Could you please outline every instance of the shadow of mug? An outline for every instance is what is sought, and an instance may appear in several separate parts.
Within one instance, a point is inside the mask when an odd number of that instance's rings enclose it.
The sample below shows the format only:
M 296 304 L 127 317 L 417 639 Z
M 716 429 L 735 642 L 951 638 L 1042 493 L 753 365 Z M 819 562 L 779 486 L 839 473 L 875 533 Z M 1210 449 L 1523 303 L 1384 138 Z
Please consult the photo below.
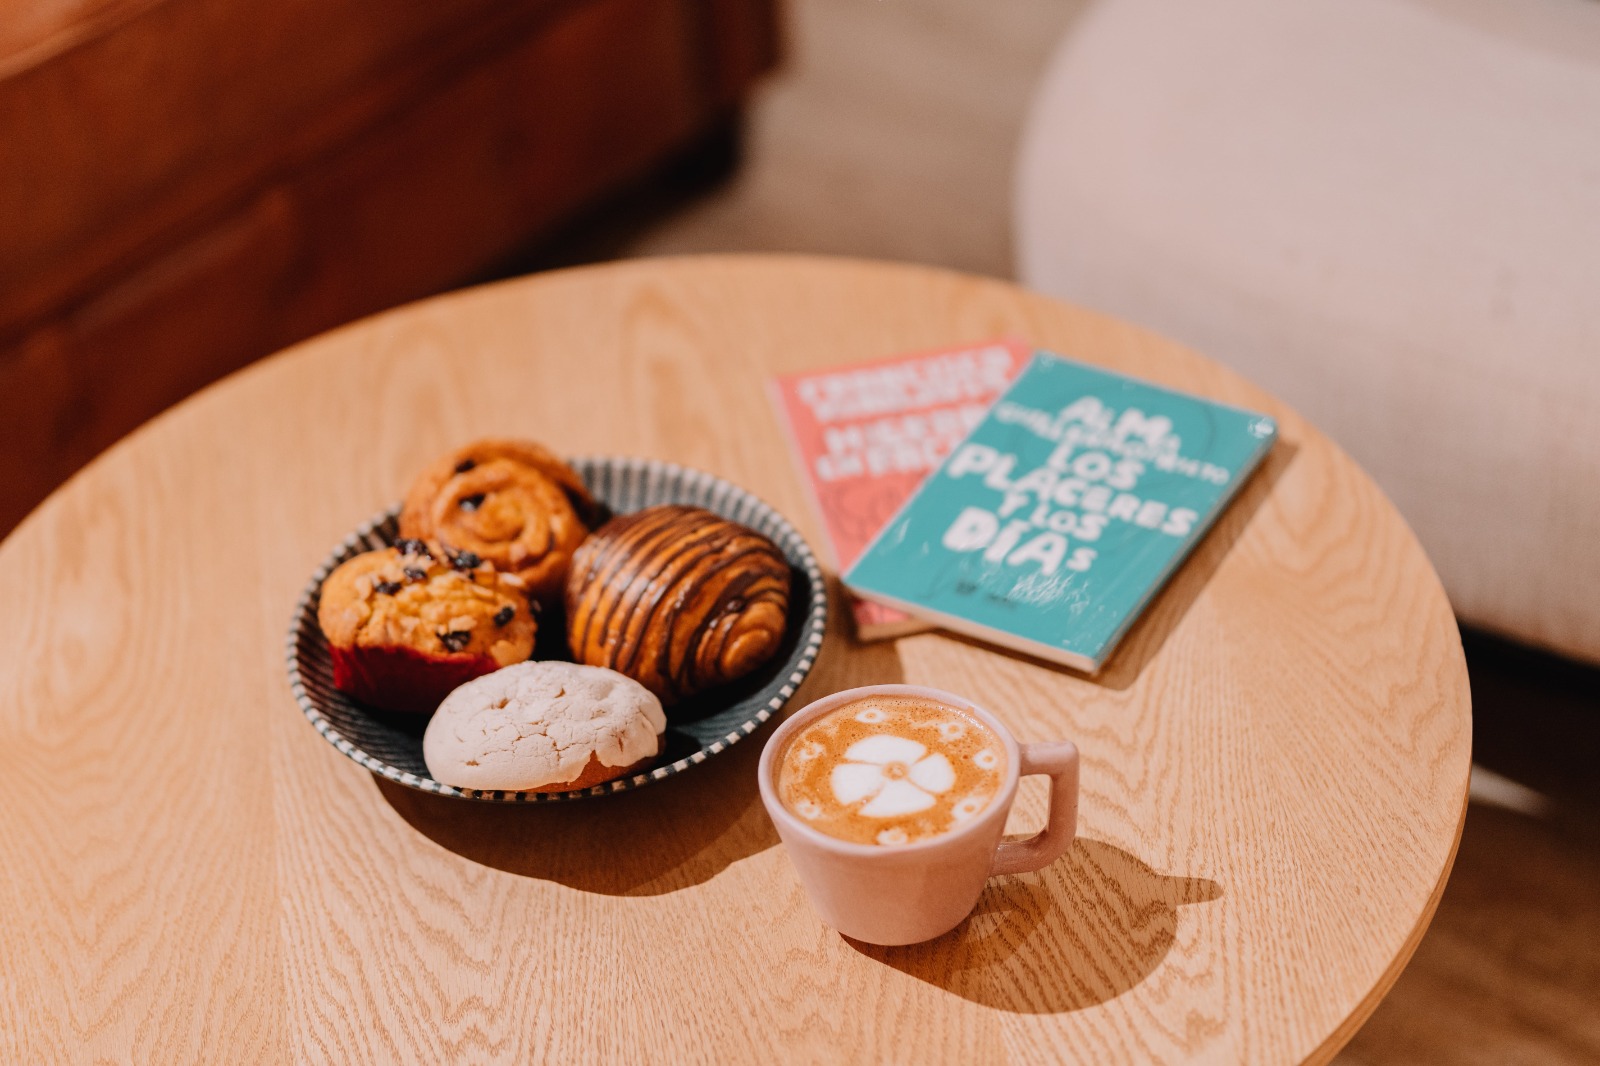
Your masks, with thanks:
M 1162 875 L 1124 850 L 1103 842 L 1080 837 L 1061 860 L 1037 873 L 998 880 L 987 886 L 972 915 L 951 933 L 921 944 L 889 948 L 845 940 L 862 955 L 979 1004 L 1016 1013 L 1052 1014 L 1079 1010 L 1107 1002 L 1134 987 L 1158 967 L 1174 943 L 1180 906 L 1219 899 L 1223 889 L 1213 880 Z

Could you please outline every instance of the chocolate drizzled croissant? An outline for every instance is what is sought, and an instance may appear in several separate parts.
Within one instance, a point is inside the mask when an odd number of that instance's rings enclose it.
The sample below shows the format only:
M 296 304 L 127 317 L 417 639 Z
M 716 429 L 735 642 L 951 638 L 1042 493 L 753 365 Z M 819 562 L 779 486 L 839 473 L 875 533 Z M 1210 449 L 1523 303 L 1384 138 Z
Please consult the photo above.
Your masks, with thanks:
M 613 669 L 637 680 L 668 704 L 749 673 L 772 657 L 784 639 L 791 578 L 788 561 L 770 540 L 749 528 L 696 507 L 669 504 L 612 519 L 592 535 L 577 552 L 568 579 L 565 598 L 569 646 L 577 662 Z
M 440 458 L 422 473 L 407 495 L 398 524 L 403 537 L 438 541 L 457 551 L 489 562 L 499 571 L 516 575 L 527 584 L 530 598 L 551 602 L 560 595 L 574 551 L 586 536 L 598 510 L 578 475 L 549 450 L 530 442 L 490 439 L 473 443 Z

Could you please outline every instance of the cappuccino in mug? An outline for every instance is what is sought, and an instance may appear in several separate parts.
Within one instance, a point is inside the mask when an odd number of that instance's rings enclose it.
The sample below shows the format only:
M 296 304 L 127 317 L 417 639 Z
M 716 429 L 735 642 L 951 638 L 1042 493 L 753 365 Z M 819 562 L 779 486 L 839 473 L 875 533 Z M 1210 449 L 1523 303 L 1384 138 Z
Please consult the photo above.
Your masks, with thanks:
M 1006 745 L 978 719 L 937 700 L 911 695 L 873 695 L 842 704 L 802 728 L 782 752 L 775 783 L 782 805 L 812 828 L 843 841 L 892 847 L 935 838 L 954 829 L 987 809 L 1007 780 Z

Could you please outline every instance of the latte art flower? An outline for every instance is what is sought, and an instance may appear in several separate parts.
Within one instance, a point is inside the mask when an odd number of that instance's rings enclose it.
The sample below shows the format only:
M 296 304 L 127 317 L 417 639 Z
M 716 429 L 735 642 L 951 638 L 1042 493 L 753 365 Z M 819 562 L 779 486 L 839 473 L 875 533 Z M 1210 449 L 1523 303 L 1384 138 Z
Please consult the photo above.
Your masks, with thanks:
M 1006 754 L 999 737 L 981 722 L 959 709 L 925 697 L 871 694 L 833 706 L 804 725 L 778 755 L 779 766 L 772 783 L 784 808 L 816 831 L 853 844 L 898 847 L 914 845 L 974 825 L 990 811 L 1005 782 Z
M 845 751 L 845 760 L 833 768 L 830 781 L 835 799 L 844 806 L 864 801 L 858 812 L 868 817 L 887 818 L 913 814 L 933 806 L 937 797 L 955 785 L 955 772 L 945 755 L 938 753 L 928 754 L 925 745 L 911 739 L 890 734 L 875 734 L 855 742 Z
M 956 803 L 952 810 L 952 817 L 955 822 L 959 823 L 968 821 L 982 811 L 987 805 L 989 797 L 985 796 L 969 796 Z

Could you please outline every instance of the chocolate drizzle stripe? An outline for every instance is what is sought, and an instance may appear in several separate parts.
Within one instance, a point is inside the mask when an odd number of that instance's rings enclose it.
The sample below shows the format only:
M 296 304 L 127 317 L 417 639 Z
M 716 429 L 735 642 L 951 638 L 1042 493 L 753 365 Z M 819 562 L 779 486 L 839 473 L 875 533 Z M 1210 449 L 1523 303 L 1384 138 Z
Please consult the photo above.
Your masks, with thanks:
M 626 550 L 633 542 L 652 535 L 662 524 L 657 515 L 643 513 L 618 517 L 597 532 L 597 538 L 591 546 L 587 572 L 584 577 L 585 582 L 597 579 L 608 564 L 626 560 L 627 554 Z
M 749 571 L 737 575 L 718 592 L 703 620 L 693 631 L 676 666 L 672 666 L 669 658 L 663 671 L 680 688 L 697 688 L 707 676 L 717 681 L 721 654 L 730 634 L 737 629 L 745 613 L 724 613 L 725 605 L 732 599 L 745 597 L 751 587 L 767 576 L 764 572 Z M 706 662 L 703 655 L 710 655 L 710 663 Z
M 650 565 L 649 580 L 629 607 L 623 635 L 627 654 L 621 669 L 625 673 L 635 670 L 658 611 L 668 605 L 659 631 L 666 634 L 662 648 L 669 647 L 674 626 L 685 602 L 696 590 L 696 586 L 686 586 L 683 581 L 703 562 L 710 561 L 712 572 L 716 570 L 716 560 L 724 554 L 728 540 L 726 524 L 720 523 L 707 530 L 707 535 L 697 540 L 687 539 L 666 555 L 642 561 L 642 565 Z M 655 592 L 649 604 L 639 611 L 645 592 Z M 665 678 L 669 676 L 658 653 L 657 671 Z
M 597 602 L 582 612 L 583 604 L 569 604 L 569 611 L 576 606 L 583 616 L 573 650 L 589 649 L 596 624 L 599 628 L 598 639 L 604 643 L 618 610 L 626 607 L 622 617 L 627 618 L 632 609 L 629 598 L 636 603 L 648 590 L 651 574 L 641 569 L 646 563 L 659 558 L 660 547 L 690 525 L 688 512 L 665 508 L 615 520 L 622 528 L 600 533 L 608 539 L 600 544 L 595 561 L 586 568 L 581 580 L 584 587 L 595 586 L 603 591 Z M 678 545 L 680 551 L 714 535 L 717 530 L 702 526 Z M 617 648 L 613 647 L 604 660 L 608 666 L 615 666 Z
M 628 565 L 637 546 L 658 532 L 658 523 L 649 515 L 615 519 L 579 550 L 574 574 L 569 580 L 568 611 L 575 620 L 581 612 L 582 620 L 573 643 L 575 652 L 588 647 L 598 608 L 611 600 L 610 591 Z M 573 593 L 577 588 L 597 587 L 603 591 L 600 602 L 585 604 Z
M 720 519 L 713 538 L 709 537 L 694 550 L 688 545 L 665 559 L 657 569 L 657 575 L 665 579 L 666 585 L 647 611 L 628 629 L 638 631 L 625 668 L 636 668 L 645 635 L 655 628 L 656 615 L 665 605 L 666 611 L 659 624 L 659 631 L 669 636 L 657 653 L 656 671 L 665 679 L 673 676 L 666 654 L 682 613 L 696 598 L 705 582 L 747 553 L 728 551 L 737 538 L 737 529 Z
M 723 669 L 722 656 L 735 636 L 751 634 L 759 650 L 763 629 L 782 629 L 782 617 L 775 626 L 768 603 L 786 618 L 790 564 L 768 537 L 698 506 L 668 505 L 617 517 L 580 548 L 566 590 L 570 646 L 580 661 L 606 666 L 639 679 L 671 701 L 738 676 L 744 661 L 760 658 L 759 652 L 732 664 L 735 674 Z M 750 619 L 752 607 L 761 607 L 761 621 Z
M 671 652 L 685 608 L 692 608 L 705 581 L 725 569 L 728 562 L 726 551 L 727 541 L 719 539 L 708 550 L 698 554 L 695 558 L 682 560 L 682 565 L 668 574 L 669 584 L 663 595 L 656 600 L 640 620 L 640 641 L 632 648 L 628 668 L 633 670 L 643 649 L 643 637 L 651 631 L 657 612 L 665 608 L 658 630 L 663 636 L 655 652 L 654 669 L 677 697 L 682 694 L 680 680 L 673 669 Z M 703 618 L 694 620 L 696 629 Z
M 780 639 L 786 621 L 790 583 L 787 562 L 783 561 L 781 573 L 765 573 L 758 575 L 751 588 L 745 591 L 745 606 L 738 614 L 728 616 L 732 623 L 722 628 L 718 643 L 712 651 L 713 657 L 710 661 L 720 667 L 728 639 L 742 628 L 741 624 L 756 607 L 770 605 L 778 611 L 780 629 L 775 636 Z
M 596 569 L 604 568 L 605 562 L 615 558 L 620 568 L 643 558 L 654 557 L 662 544 L 676 535 L 687 535 L 689 540 L 702 539 L 715 535 L 716 525 L 694 521 L 694 510 L 673 507 L 663 507 L 618 520 L 625 527 L 606 548 Z
M 615 610 L 615 599 L 622 594 L 631 576 L 624 572 L 627 562 L 626 554 L 597 564 L 596 559 L 606 554 L 612 543 L 593 540 L 580 549 L 575 568 L 582 572 L 569 578 L 567 602 L 572 650 L 586 661 L 604 664 L 589 647 L 595 640 L 603 644 L 611 613 Z M 640 531 L 629 527 L 619 532 L 617 536 L 636 536 Z M 577 595 L 580 589 L 594 589 L 591 596 Z
M 708 603 L 700 603 L 702 592 L 717 578 L 754 556 L 758 565 L 771 559 L 772 550 L 764 544 L 754 543 L 741 550 L 725 551 L 738 540 L 749 542 L 751 538 L 740 537 L 730 539 L 703 570 L 690 569 L 679 576 L 679 591 L 662 623 L 667 636 L 657 654 L 657 670 L 679 694 L 699 685 L 703 679 L 694 669 L 696 651 L 705 635 L 705 622 L 718 616 L 722 605 L 760 577 L 760 571 L 738 573 L 718 590 Z M 686 639 L 681 654 L 673 661 L 673 637 L 686 608 L 700 612 Z

